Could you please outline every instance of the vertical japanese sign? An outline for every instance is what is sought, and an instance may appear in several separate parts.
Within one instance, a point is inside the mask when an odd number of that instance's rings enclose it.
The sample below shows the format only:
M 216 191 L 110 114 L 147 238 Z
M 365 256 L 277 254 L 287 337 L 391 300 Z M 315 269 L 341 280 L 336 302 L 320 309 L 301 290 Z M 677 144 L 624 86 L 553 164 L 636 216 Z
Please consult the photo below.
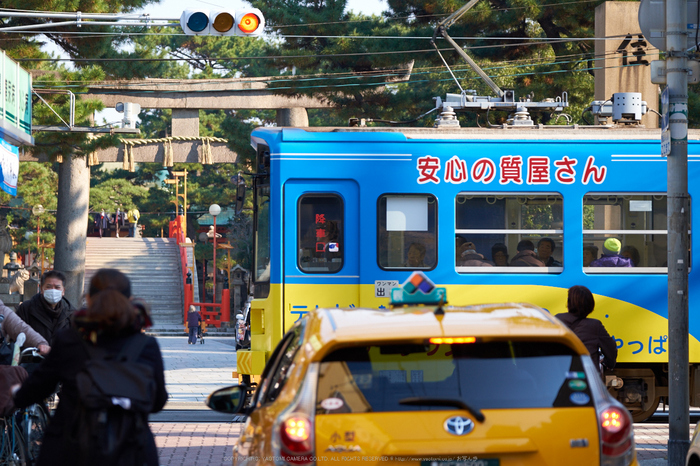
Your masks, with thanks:
M 660 124 L 661 130 L 661 155 L 666 156 L 670 155 L 671 149 L 671 142 L 669 108 L 669 89 L 667 85 L 662 92 L 661 97 L 661 120 Z
M 30 73 L 23 69 L 2 51 L 0 51 L 0 106 L 0 138 L 13 145 L 20 146 L 25 144 L 33 145 L 34 141 L 31 135 L 31 120 L 32 116 L 31 101 L 32 83 Z
M 642 34 L 631 35 L 633 34 L 627 34 L 622 42 L 621 42 L 616 51 L 622 55 L 622 66 L 635 65 L 647 65 L 650 63 L 645 59 L 647 52 L 647 43 Z M 630 48 L 632 57 L 630 57 Z
M 1 170 L 0 189 L 15 197 L 17 193 L 17 184 L 19 168 L 19 152 L 18 147 L 12 145 L 1 139 L 0 140 L 0 164 Z

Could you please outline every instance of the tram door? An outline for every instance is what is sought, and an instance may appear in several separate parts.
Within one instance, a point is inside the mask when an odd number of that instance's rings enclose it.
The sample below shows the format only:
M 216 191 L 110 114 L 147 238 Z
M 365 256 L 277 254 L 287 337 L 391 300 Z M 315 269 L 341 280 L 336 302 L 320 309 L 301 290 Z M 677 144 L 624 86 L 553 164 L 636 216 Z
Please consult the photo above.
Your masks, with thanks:
M 285 331 L 308 311 L 316 307 L 346 307 L 359 305 L 359 256 L 361 248 L 359 241 L 359 188 L 353 180 L 290 180 L 284 186 L 283 255 L 284 259 L 283 272 L 284 326 Z

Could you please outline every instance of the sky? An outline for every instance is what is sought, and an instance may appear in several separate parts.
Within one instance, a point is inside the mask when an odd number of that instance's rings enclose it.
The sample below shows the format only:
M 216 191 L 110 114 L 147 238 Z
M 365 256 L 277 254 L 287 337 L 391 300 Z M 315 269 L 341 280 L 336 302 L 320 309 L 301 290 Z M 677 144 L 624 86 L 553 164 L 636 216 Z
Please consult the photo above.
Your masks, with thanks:
M 186 9 L 201 8 L 211 9 L 222 8 L 233 9 L 250 6 L 249 3 L 239 0 L 163 0 L 157 4 L 149 5 L 143 9 L 143 13 L 149 13 L 152 17 L 161 16 L 176 18 L 180 16 L 181 12 Z M 378 15 L 388 7 L 386 0 L 347 0 L 347 9 L 360 13 Z

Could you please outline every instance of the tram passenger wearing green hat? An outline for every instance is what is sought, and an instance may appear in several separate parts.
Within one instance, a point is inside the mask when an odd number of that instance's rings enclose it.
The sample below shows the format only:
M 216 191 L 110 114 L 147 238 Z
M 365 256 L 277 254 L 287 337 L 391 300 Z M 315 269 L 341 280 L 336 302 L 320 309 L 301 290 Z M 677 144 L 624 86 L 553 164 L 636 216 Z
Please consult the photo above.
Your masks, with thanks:
M 615 238 L 607 238 L 603 245 L 603 253 L 600 258 L 595 260 L 590 263 L 590 267 L 632 267 L 633 264 L 631 259 L 621 256 L 620 252 L 622 248 L 621 242 Z

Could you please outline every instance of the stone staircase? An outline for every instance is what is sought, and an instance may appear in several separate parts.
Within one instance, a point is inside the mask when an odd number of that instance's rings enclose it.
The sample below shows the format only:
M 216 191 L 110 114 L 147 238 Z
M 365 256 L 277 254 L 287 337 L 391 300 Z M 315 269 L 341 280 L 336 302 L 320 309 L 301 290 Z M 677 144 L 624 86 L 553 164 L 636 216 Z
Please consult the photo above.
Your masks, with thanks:
M 149 333 L 161 335 L 184 335 L 183 317 L 184 311 L 184 296 L 178 243 L 172 238 L 103 238 L 87 237 L 84 289 L 86 293 L 89 288 L 89 282 L 94 273 L 101 268 L 115 268 L 123 272 L 130 278 L 132 285 L 132 295 L 143 299 L 150 304 L 154 324 Z

